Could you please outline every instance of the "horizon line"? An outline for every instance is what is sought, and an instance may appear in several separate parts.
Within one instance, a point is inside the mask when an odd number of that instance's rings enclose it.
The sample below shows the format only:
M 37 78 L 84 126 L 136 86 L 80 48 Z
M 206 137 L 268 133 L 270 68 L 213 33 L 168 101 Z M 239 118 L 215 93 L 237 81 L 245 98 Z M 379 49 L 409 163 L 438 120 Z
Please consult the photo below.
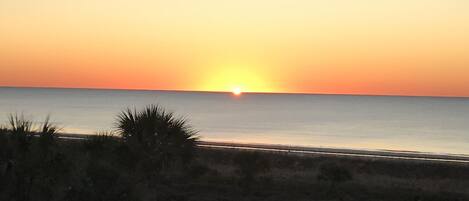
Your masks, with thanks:
M 128 91 L 151 91 L 170 92 L 193 93 L 218 93 L 231 94 L 231 91 L 220 91 L 198 90 L 193 90 L 171 89 L 156 89 L 134 88 L 114 88 L 92 87 L 63 87 L 41 86 L 4 86 L 0 85 L 0 88 L 7 88 L 40 89 L 60 89 L 83 90 L 105 90 Z M 420 97 L 425 98 L 423 97 L 430 98 L 459 98 L 468 99 L 469 96 L 443 96 L 421 95 L 411 95 L 389 94 L 362 94 L 356 93 L 358 94 L 352 93 L 325 93 L 303 92 L 241 92 L 244 94 L 257 94 L 288 95 L 319 95 L 342 96 L 373 96 L 380 97 L 378 96 L 387 97 Z

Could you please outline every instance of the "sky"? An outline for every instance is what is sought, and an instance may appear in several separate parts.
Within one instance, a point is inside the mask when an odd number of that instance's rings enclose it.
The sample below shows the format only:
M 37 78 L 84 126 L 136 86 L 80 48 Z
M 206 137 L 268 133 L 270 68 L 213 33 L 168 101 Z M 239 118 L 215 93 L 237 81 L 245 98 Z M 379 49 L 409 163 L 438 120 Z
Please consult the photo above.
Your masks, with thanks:
M 469 96 L 469 1 L 464 0 L 126 0 L 0 0 L 0 86 L 13 86 L 177 90 L 230 91 L 236 88 L 253 92 L 404 95 L 419 96 Z

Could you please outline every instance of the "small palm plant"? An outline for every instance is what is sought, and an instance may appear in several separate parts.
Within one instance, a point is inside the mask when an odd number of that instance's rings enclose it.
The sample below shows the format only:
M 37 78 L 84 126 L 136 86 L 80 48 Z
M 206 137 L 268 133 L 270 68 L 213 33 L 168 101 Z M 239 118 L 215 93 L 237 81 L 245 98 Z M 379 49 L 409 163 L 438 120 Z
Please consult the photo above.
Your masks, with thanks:
M 42 148 L 45 149 L 49 148 L 52 145 L 57 141 L 57 133 L 59 132 L 60 128 L 50 122 L 50 118 L 51 117 L 47 116 L 44 122 L 41 127 L 41 128 L 36 131 L 39 135 L 39 142 Z
M 0 171 L 0 176 L 5 184 L 15 183 L 24 185 L 11 187 L 15 192 L 18 187 L 22 192 L 20 200 L 29 200 L 33 197 L 43 200 L 37 196 L 43 196 L 40 194 L 33 195 L 32 189 L 36 188 L 41 189 L 47 189 L 45 194 L 50 195 L 46 186 L 52 185 L 51 181 L 57 181 L 60 175 L 60 172 L 68 167 L 64 162 L 62 155 L 57 153 L 56 132 L 60 129 L 49 122 L 49 116 L 42 125 L 38 126 L 32 121 L 23 117 L 25 115 L 9 114 L 9 124 L 6 128 L 0 129 L 1 138 L 0 141 L 0 167 L 4 171 Z
M 197 132 L 190 127 L 184 118 L 176 118 L 174 114 L 165 110 L 157 105 L 150 105 L 139 111 L 128 109 L 122 112 L 118 117 L 117 122 L 118 132 L 129 147 L 131 151 L 142 157 L 141 159 L 146 163 L 148 167 L 153 169 L 158 167 L 163 168 L 172 164 L 176 161 L 181 161 L 184 165 L 191 159 L 195 148 L 197 139 Z
M 40 147 L 46 149 L 57 141 L 57 132 L 61 129 L 50 122 L 49 116 L 47 116 L 44 122 L 40 127 L 36 126 L 34 122 L 25 118 L 24 115 L 10 114 L 8 118 L 9 120 L 9 125 L 6 129 L 10 133 L 13 140 L 17 143 L 18 148 L 24 151 L 27 150 L 32 142 L 34 135 L 37 135 L 39 138 L 39 144 L 42 146 Z
M 8 130 L 10 131 L 13 142 L 17 143 L 16 146 L 20 151 L 27 151 L 32 141 L 33 135 L 33 122 L 24 118 L 24 115 L 13 114 L 9 114 L 9 126 Z

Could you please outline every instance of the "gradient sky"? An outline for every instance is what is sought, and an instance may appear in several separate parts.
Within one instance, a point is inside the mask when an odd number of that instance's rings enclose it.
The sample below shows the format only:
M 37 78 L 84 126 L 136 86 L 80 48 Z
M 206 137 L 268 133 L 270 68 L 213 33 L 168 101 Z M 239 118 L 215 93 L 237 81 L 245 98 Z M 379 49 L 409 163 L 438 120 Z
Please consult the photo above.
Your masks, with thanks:
M 163 0 L 0 0 L 0 86 L 15 86 L 146 89 L 227 91 L 239 86 L 243 91 L 408 95 L 451 96 L 469 96 L 469 1 L 463 0 Z

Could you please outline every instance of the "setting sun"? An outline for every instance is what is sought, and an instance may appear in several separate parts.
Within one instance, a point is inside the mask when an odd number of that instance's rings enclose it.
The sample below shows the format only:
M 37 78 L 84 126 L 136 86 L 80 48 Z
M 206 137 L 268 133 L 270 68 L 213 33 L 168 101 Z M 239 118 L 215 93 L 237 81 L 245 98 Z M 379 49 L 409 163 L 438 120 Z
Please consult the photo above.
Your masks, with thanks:
M 233 89 L 232 92 L 234 95 L 239 96 L 242 94 L 242 91 L 240 87 L 237 87 Z

